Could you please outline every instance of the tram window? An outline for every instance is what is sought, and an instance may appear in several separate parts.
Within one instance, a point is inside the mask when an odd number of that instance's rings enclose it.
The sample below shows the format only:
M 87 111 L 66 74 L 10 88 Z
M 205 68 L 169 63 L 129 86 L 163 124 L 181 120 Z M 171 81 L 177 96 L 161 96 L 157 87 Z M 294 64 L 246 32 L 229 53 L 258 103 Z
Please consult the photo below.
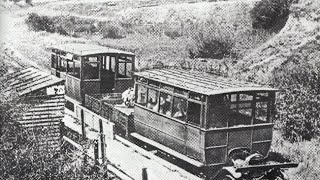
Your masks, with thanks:
M 173 111 L 172 115 L 173 117 L 178 119 L 181 120 L 185 121 L 186 117 L 187 104 L 187 100 L 180 98 L 174 97 L 173 100 Z
M 251 118 L 252 114 L 252 109 L 239 109 L 239 113 L 245 115 L 246 116 L 250 116 Z
M 180 88 L 174 88 L 174 91 L 175 93 L 187 96 L 188 95 L 188 91 L 185 90 Z
M 110 70 L 110 64 L 111 66 L 110 61 L 110 56 L 105 56 L 104 59 L 105 64 L 105 68 L 106 70 Z
M 132 71 L 132 63 L 126 63 L 126 76 L 128 77 L 132 77 L 132 73 L 131 75 Z
M 253 96 L 249 94 L 239 94 L 239 101 L 252 101 L 253 100 Z
M 159 85 L 160 83 L 156 81 L 150 80 L 149 79 L 148 83 L 150 86 L 159 87 Z
M 85 57 L 84 60 L 84 79 L 98 79 L 99 77 L 99 65 L 97 59 L 97 57 Z
M 268 111 L 268 102 L 257 102 L 256 105 L 256 111 L 255 118 L 256 118 L 254 122 L 256 124 L 264 123 L 268 123 L 267 115 Z
M 147 106 L 150 110 L 151 109 L 155 111 L 158 111 L 158 98 L 159 92 L 155 90 L 151 89 L 148 89 L 148 97 Z
M 143 86 L 138 84 L 137 87 L 137 103 L 142 105 L 145 106 L 146 104 L 147 99 L 146 98 L 147 91 L 146 87 Z
M 190 124 L 200 125 L 200 121 L 201 109 L 201 105 L 197 103 L 191 102 L 189 100 L 188 109 L 188 122 L 192 123 Z
M 172 96 L 165 93 L 161 93 L 160 96 L 160 100 L 159 104 L 160 104 L 159 112 L 165 115 L 170 116 L 171 116 L 171 108 L 172 100 Z
M 193 92 L 190 92 L 190 98 L 193 99 L 200 101 L 204 100 L 203 99 L 203 95 Z
M 268 99 L 269 94 L 267 93 L 257 93 L 257 100 L 267 101 Z
M 115 60 L 117 58 L 113 57 L 109 57 L 110 59 L 110 70 L 114 72 L 115 72 L 114 69 L 115 63 L 116 65 Z
M 163 84 L 162 84 L 161 88 L 169 91 L 173 91 L 174 89 L 175 88 L 169 85 Z
M 78 61 L 74 61 L 74 71 L 73 69 L 74 73 L 74 76 L 80 78 L 80 71 L 81 63 Z
M 241 109 L 251 108 L 252 107 L 252 103 L 250 102 L 246 103 L 240 103 L 238 104 L 238 108 Z
M 119 64 L 118 68 L 119 66 L 118 74 L 119 72 L 119 77 L 126 77 L 126 63 L 119 63 Z
M 236 102 L 237 100 L 237 94 L 231 94 L 231 102 Z
M 51 57 L 51 67 L 56 69 L 57 68 L 56 63 L 57 59 L 56 55 L 52 54 Z

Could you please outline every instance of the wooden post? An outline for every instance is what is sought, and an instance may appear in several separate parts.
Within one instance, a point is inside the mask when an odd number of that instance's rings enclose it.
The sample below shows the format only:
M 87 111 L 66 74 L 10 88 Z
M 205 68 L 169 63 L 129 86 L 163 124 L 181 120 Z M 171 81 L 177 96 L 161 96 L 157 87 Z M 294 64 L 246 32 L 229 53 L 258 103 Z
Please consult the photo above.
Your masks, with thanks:
M 148 180 L 147 168 L 142 168 L 142 180 Z
M 105 138 L 103 130 L 103 124 L 101 119 L 99 119 L 99 123 L 100 135 L 100 139 L 101 145 L 100 143 L 101 151 L 101 155 L 102 163 L 105 163 L 105 144 L 104 146 L 105 142 Z
M 84 112 L 82 108 L 81 111 L 81 122 L 82 134 L 82 138 L 84 141 L 86 137 L 85 130 L 85 125 L 84 116 Z
M 115 79 L 119 78 L 118 77 L 119 65 L 118 63 L 119 63 L 118 59 L 119 61 L 119 57 L 118 53 L 115 57 Z
M 132 56 L 132 70 L 131 71 L 133 76 L 133 72 L 135 72 L 135 56 Z
M 98 68 L 99 73 L 98 77 L 100 81 L 101 81 L 102 74 L 101 76 L 102 71 L 102 67 L 103 63 L 102 64 L 103 58 L 101 55 L 97 57 L 97 65 L 99 69 Z

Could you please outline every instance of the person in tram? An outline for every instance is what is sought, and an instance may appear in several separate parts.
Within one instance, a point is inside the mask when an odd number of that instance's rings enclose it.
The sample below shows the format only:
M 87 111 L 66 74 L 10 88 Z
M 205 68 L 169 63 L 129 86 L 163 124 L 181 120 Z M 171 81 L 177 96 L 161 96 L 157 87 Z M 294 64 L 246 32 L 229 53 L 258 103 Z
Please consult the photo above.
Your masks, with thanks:
M 174 112 L 176 113 L 172 116 L 179 119 L 183 119 L 185 117 L 186 113 L 185 109 L 182 107 L 182 103 L 180 102 L 179 102 L 176 107 L 177 108 L 177 112 Z
M 172 115 L 171 114 L 171 96 L 167 95 L 163 96 L 161 96 L 160 99 L 160 110 L 159 112 L 168 116 Z

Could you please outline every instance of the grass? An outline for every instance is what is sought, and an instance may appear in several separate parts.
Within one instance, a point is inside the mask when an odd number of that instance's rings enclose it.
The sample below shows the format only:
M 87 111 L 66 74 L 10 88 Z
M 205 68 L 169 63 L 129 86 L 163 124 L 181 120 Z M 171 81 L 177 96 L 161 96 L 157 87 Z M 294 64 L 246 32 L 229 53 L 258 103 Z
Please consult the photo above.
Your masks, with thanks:
M 292 143 L 286 140 L 284 140 L 280 132 L 276 131 L 273 136 L 272 151 L 277 152 L 284 156 L 284 157 L 289 159 L 293 162 L 299 163 L 298 168 L 288 170 L 286 173 L 292 180 L 318 180 L 320 177 L 320 160 L 319 162 L 320 154 L 320 146 L 319 139 L 315 138 L 310 141 L 304 141 Z

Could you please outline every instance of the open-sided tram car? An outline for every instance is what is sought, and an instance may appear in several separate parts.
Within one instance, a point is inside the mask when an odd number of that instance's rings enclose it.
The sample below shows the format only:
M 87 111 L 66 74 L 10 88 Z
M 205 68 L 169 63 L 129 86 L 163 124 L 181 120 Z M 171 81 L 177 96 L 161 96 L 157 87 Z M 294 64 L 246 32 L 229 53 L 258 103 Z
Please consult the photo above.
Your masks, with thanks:
M 275 106 L 275 97 L 276 89 L 246 82 L 242 82 L 209 74 L 186 70 L 170 69 L 157 69 L 134 73 L 134 54 L 122 51 L 94 45 L 76 44 L 66 44 L 52 47 L 52 73 L 59 77 L 65 79 L 66 93 L 66 108 L 74 112 L 77 106 L 83 106 L 105 118 L 115 123 L 117 133 L 129 139 L 135 139 L 151 145 L 203 171 L 207 177 L 212 177 L 213 174 L 222 179 L 237 178 L 249 179 L 253 172 L 263 169 L 259 176 L 276 173 L 272 177 L 284 178 L 279 170 L 283 167 L 296 166 L 291 164 L 265 165 L 258 164 L 257 158 L 264 162 L 268 155 L 272 140 L 273 122 Z M 134 85 L 135 92 L 135 103 L 134 108 L 116 106 L 117 101 L 105 100 L 106 92 L 109 97 L 118 97 L 109 93 L 120 93 Z M 240 158 L 242 162 L 241 168 L 234 168 Z M 77 116 L 77 111 L 74 116 L 83 118 L 83 115 Z

